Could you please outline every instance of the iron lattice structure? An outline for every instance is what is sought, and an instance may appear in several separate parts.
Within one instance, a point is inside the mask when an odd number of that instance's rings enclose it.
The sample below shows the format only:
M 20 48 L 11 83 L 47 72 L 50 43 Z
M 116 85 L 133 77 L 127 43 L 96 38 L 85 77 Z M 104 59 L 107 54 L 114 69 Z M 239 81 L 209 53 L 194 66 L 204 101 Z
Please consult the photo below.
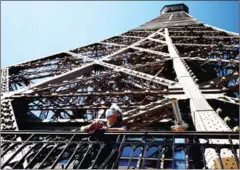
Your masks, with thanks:
M 22 168 L 26 169 L 45 168 L 152 168 L 163 169 L 224 168 L 239 168 L 239 142 L 238 137 L 239 123 L 239 34 L 227 31 L 205 24 L 188 14 L 188 7 L 183 4 L 165 6 L 158 17 L 134 29 L 96 43 L 1 69 L 1 168 Z M 101 133 L 93 135 L 70 131 L 79 127 L 90 123 L 97 118 L 105 121 L 105 110 L 109 108 L 111 103 L 117 103 L 123 111 L 123 122 L 131 131 L 122 133 Z M 188 132 L 170 132 L 170 127 L 175 119 L 170 99 L 177 98 L 182 118 L 189 125 Z

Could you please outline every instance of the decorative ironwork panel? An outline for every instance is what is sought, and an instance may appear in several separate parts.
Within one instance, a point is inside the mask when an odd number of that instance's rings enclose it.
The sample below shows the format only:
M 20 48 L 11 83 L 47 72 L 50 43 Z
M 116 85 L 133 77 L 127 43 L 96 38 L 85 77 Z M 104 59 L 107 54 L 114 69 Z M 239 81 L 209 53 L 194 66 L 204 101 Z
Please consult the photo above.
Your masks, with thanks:
M 160 169 L 205 169 L 207 166 L 204 156 L 206 149 L 213 149 L 220 155 L 215 161 L 216 163 L 215 168 L 239 168 L 238 163 L 239 146 L 233 141 L 238 140 L 238 133 L 219 133 L 203 132 L 199 133 L 187 132 L 178 133 L 166 132 L 145 132 L 109 133 L 102 134 L 102 132 L 92 135 L 81 133 L 75 133 L 71 132 L 67 133 L 59 132 L 28 132 L 21 131 L 17 132 L 2 132 L 1 139 L 1 168 L 28 169 L 41 169 L 45 168 L 54 169 L 85 169 L 89 168 L 96 169 L 143 169 L 147 168 Z M 234 156 L 228 161 L 229 165 L 221 158 L 221 152 L 227 149 L 232 151 Z M 210 144 L 212 139 L 220 140 L 227 139 L 231 144 Z

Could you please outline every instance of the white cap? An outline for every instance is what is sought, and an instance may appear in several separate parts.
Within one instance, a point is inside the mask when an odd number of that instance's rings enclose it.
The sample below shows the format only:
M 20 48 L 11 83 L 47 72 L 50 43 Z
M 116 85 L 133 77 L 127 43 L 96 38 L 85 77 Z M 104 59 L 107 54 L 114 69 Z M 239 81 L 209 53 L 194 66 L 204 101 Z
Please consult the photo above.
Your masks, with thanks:
M 115 103 L 113 103 L 110 108 L 112 110 L 118 111 L 118 112 L 122 113 L 122 111 L 119 106 Z

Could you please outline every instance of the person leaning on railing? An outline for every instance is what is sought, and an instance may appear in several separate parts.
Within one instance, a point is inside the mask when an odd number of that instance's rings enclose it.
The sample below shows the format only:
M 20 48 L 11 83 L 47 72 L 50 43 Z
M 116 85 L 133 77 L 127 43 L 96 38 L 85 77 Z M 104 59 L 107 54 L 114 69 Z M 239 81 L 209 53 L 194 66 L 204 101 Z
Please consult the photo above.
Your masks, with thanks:
M 107 121 L 106 123 L 102 121 L 98 120 L 95 121 L 89 125 L 85 126 L 82 126 L 80 129 L 80 131 L 92 134 L 99 130 L 103 130 L 108 132 L 125 131 L 127 130 L 125 126 L 123 126 L 121 122 L 122 122 L 122 112 L 120 108 L 115 104 L 112 104 L 112 105 L 109 110 L 108 108 L 106 111 L 106 117 Z

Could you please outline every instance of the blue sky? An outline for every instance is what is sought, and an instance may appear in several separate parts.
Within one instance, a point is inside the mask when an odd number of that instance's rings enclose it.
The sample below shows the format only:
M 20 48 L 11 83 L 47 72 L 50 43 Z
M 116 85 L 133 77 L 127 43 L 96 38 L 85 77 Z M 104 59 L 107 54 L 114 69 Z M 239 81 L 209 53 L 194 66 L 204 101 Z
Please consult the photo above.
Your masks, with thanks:
M 158 16 L 162 7 L 167 4 L 183 3 L 183 1 L 131 1 L 115 1 L 111 2 L 105 1 L 99 2 L 69 1 L 54 1 L 50 2 L 44 1 L 34 1 L 16 2 L 12 1 L 8 2 L 5 1 L 1 3 L 1 67 L 15 64 L 29 60 L 46 56 L 75 48 L 101 40 L 121 33 L 138 26 Z M 189 13 L 201 21 L 233 32 L 239 32 L 239 6 L 238 1 L 186 1 L 185 3 L 189 8 Z

